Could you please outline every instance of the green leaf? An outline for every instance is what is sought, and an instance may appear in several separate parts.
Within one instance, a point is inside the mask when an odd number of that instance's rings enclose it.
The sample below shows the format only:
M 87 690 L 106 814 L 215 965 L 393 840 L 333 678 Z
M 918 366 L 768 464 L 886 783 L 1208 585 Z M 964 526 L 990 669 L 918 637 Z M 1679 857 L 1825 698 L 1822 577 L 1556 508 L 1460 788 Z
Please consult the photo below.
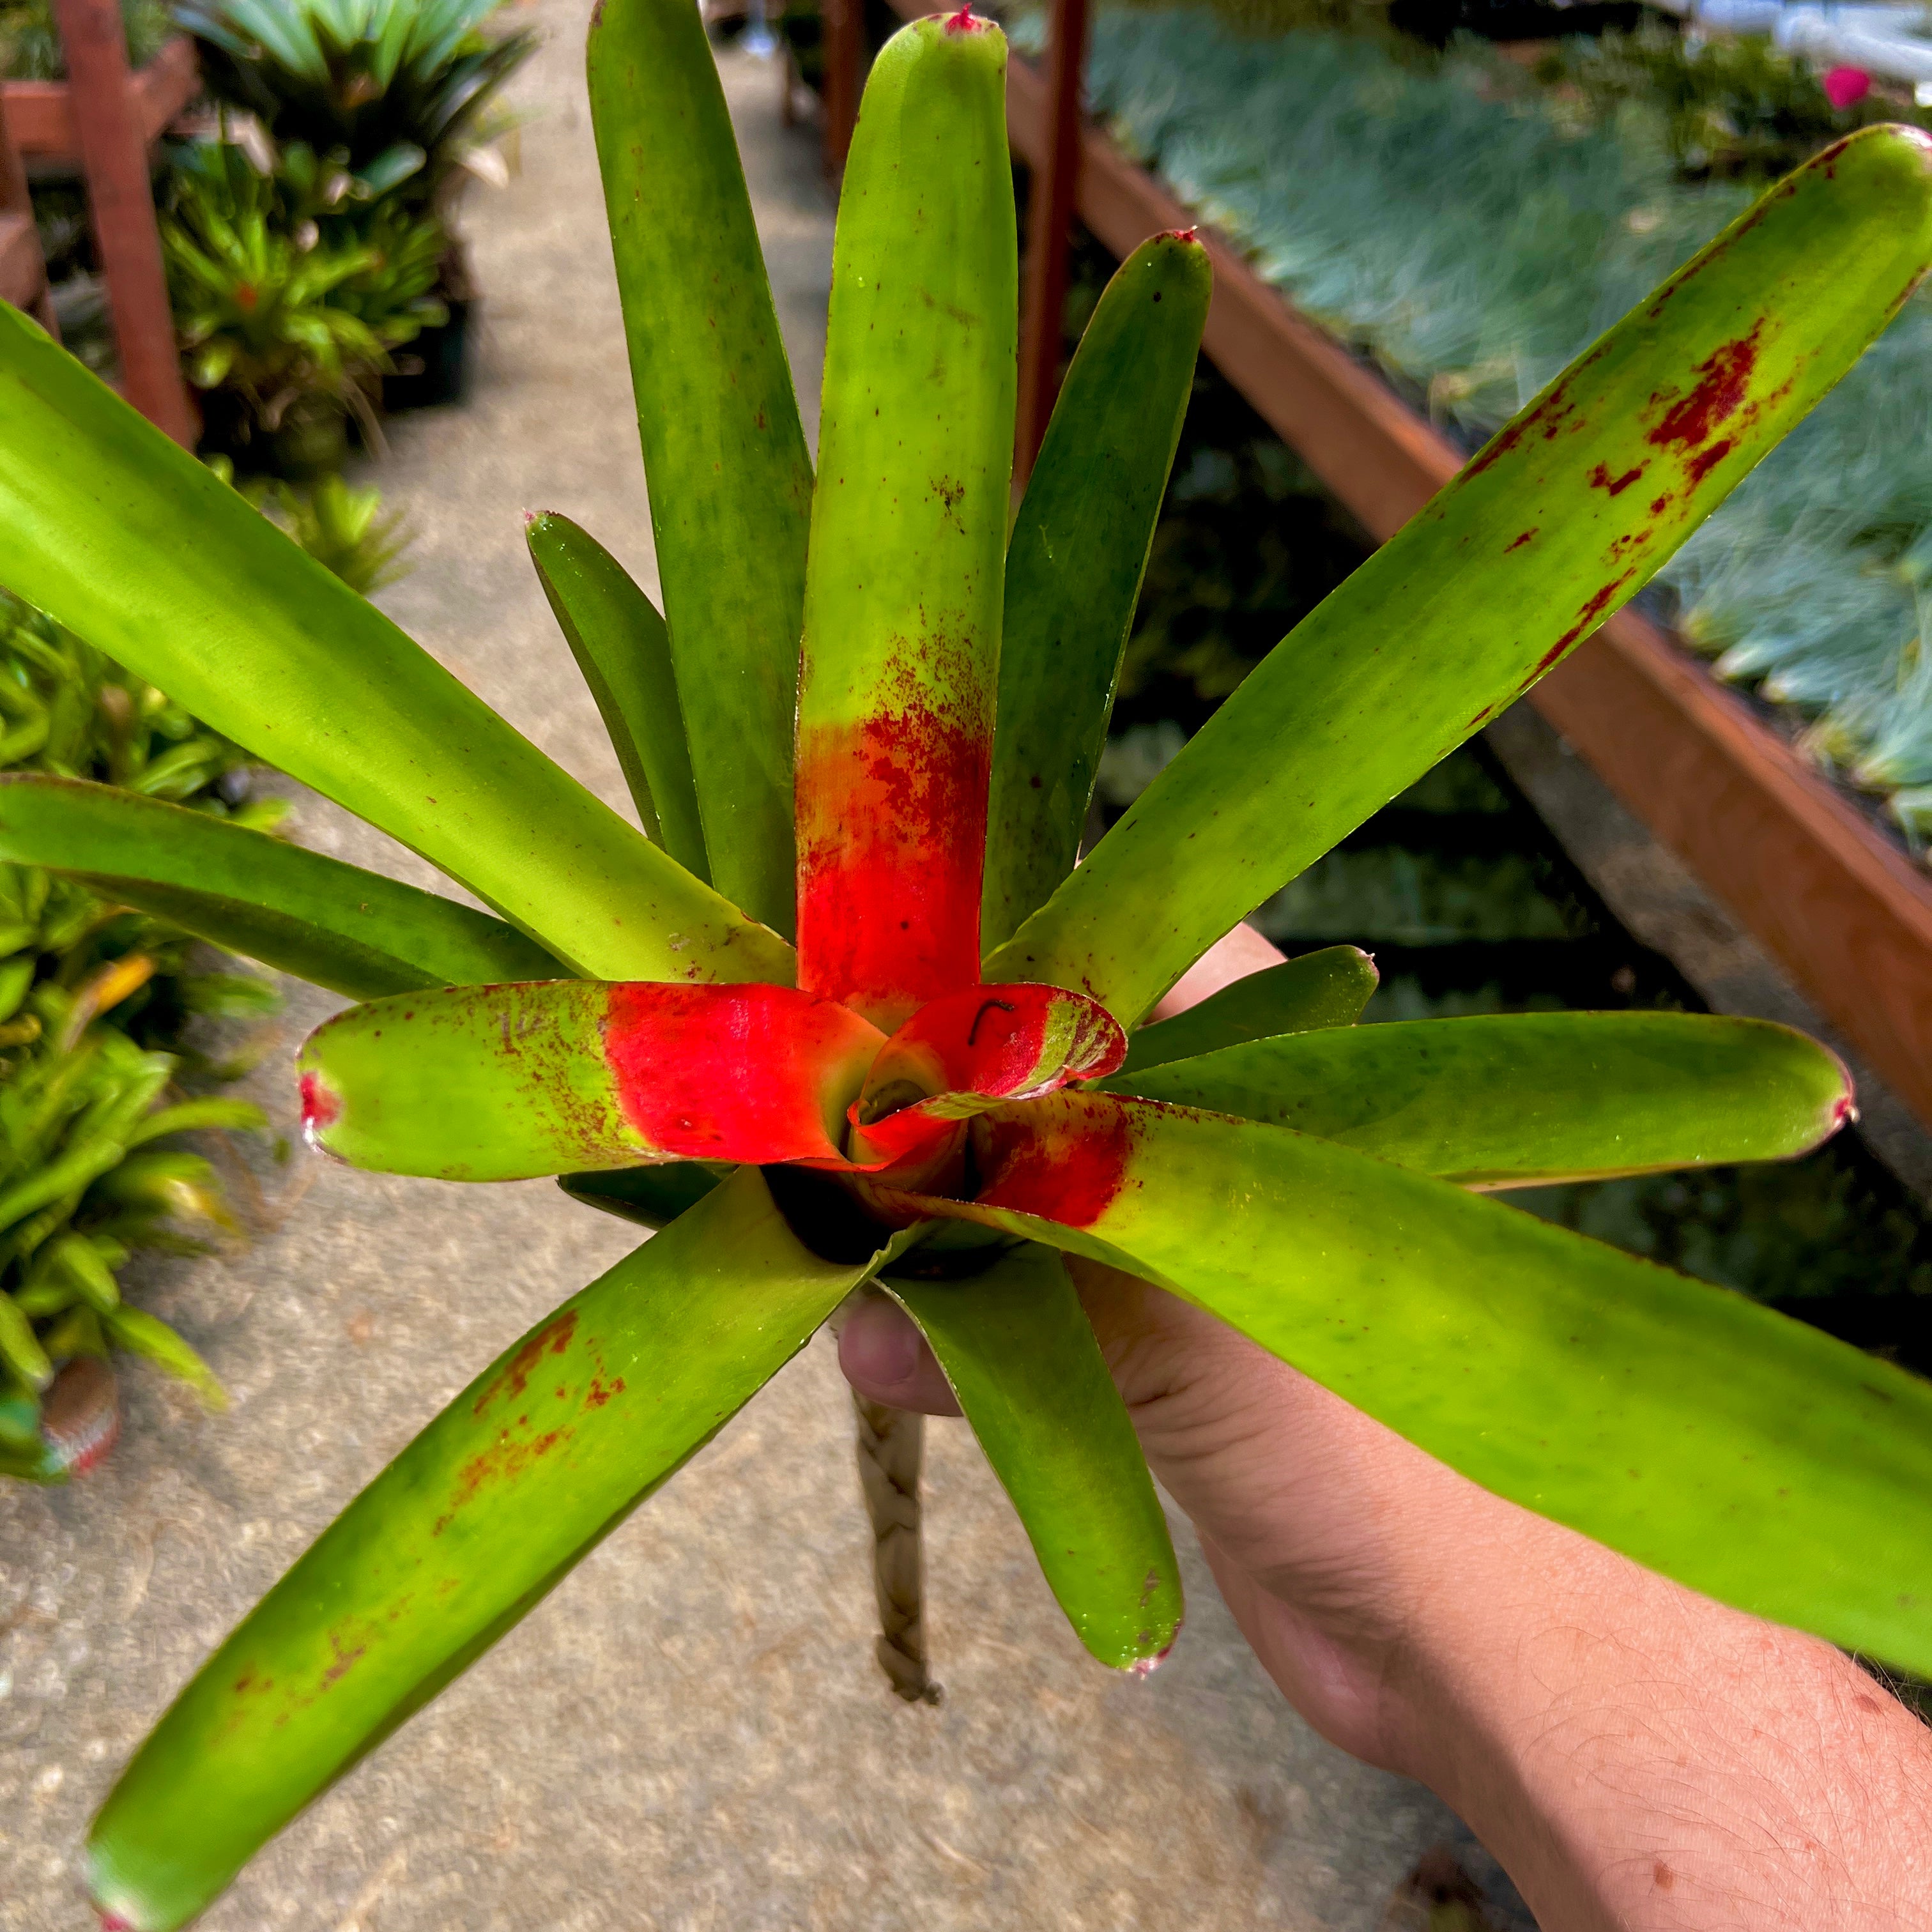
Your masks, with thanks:
M 94 1900 L 139 1932 L 165 1932 L 201 1911 L 261 1844 L 504 1634 L 659 1484 L 715 1435 L 892 1249 L 858 1266 L 820 1262 L 793 1237 L 756 1172 L 745 1170 L 530 1331 L 476 1379 L 359 1495 L 226 1642 L 176 1700 L 122 1777 L 93 1824 L 86 1855 Z
M 1013 526 L 1007 554 L 982 932 L 983 946 L 1004 941 L 1074 868 L 1130 630 L 1189 397 L 1212 287 L 1209 258 L 1191 233 L 1156 235 L 1137 248 L 1110 280 L 1074 355 Z
M 556 1184 L 571 1199 L 652 1229 L 666 1226 L 719 1186 L 730 1171 L 711 1162 L 683 1162 L 560 1175 Z
M 587 50 L 590 94 L 629 353 L 664 603 L 712 879 L 727 896 L 778 931 L 789 934 L 794 921 L 793 748 L 812 470 L 722 88 L 700 18 L 686 0 L 607 0 L 593 13 Z
M 156 1364 L 168 1373 L 192 1385 L 208 1409 L 218 1412 L 227 1407 L 227 1397 L 220 1384 L 202 1358 L 167 1324 L 140 1310 L 122 1304 L 103 1312 L 103 1320 L 110 1336 L 118 1346 Z
M 52 1382 L 54 1372 L 52 1364 L 35 1334 L 32 1323 L 10 1295 L 0 1290 L 0 1360 L 23 1382 L 35 1390 L 43 1390 Z
M 566 517 L 547 512 L 529 519 L 526 532 L 531 555 L 554 614 L 597 704 L 646 832 L 695 876 L 708 881 L 710 876 L 668 633 L 664 620 L 644 593 L 603 547 Z
M 1491 1016 L 1353 1027 L 1263 1040 L 1106 1080 L 1106 1089 L 1293 1128 L 1472 1188 L 1507 1188 L 1708 1165 L 1793 1157 L 1820 1144 L 1852 1114 L 1850 1081 L 1836 1056 L 1791 1028 L 1754 1020 L 1666 1012 L 1556 1012 Z
M 790 949 L 696 880 L 538 752 L 374 608 L 302 550 L 230 486 L 152 426 L 17 311 L 0 306 L 0 582 L 163 690 L 191 713 L 418 851 L 580 971 L 615 977 L 790 979 Z
M 1482 1486 L 1722 1600 L 1924 1676 L 1932 1659 L 1932 1384 L 1730 1292 L 1694 1282 L 1459 1188 L 1309 1135 L 1102 1094 L 1064 1093 L 995 1115 L 979 1148 L 986 1186 L 975 1204 L 910 1200 L 909 1212 L 957 1215 L 1122 1267 L 1188 1298 Z
M 1355 1025 L 1379 980 L 1371 956 L 1352 946 L 1336 946 L 1309 953 L 1234 982 L 1178 1016 L 1148 1025 L 1131 1035 L 1122 1074 L 1110 1084 L 1117 1091 L 1142 1092 L 1130 1078 L 1154 1067 L 1263 1038 Z
M 1005 41 L 995 26 L 965 13 L 918 20 L 893 36 L 872 65 L 844 178 L 834 248 L 817 488 L 813 504 L 798 717 L 799 984 L 848 1004 L 889 1031 L 930 998 L 978 982 L 980 913 L 1013 437 L 1017 295 L 1013 206 L 1004 122 Z
M 359 1167 L 455 1180 L 500 1180 L 678 1160 L 839 1162 L 846 1114 L 883 1038 L 848 1009 L 785 987 L 571 982 L 470 988 L 394 997 L 350 1008 L 316 1030 L 298 1056 L 305 1131 L 322 1150 Z
M 161 916 L 213 943 L 356 999 L 441 986 L 558 978 L 568 969 L 514 927 L 475 910 L 211 815 L 83 782 L 28 774 L 0 776 L 0 860 L 44 868 L 77 879 L 104 898 Z
M 1024 1526 L 1049 1585 L 1084 1645 L 1100 1660 L 1115 1668 L 1150 1670 L 1172 1645 L 1184 1614 L 1181 1581 L 1164 1516 L 1131 1423 L 1061 1258 L 1050 1250 L 1030 1243 L 1004 1256 L 980 1275 L 950 1282 L 890 1279 L 880 1283 L 917 1322 Z
M 1600 340 L 1256 668 L 1043 907 L 988 962 L 987 978 L 1052 982 L 1091 992 L 1130 1026 L 1214 940 L 1531 686 L 1642 586 L 1718 502 L 1842 376 L 1905 299 L 1932 259 L 1932 142 L 1916 130 L 1878 126 L 1839 142 L 1782 184 Z

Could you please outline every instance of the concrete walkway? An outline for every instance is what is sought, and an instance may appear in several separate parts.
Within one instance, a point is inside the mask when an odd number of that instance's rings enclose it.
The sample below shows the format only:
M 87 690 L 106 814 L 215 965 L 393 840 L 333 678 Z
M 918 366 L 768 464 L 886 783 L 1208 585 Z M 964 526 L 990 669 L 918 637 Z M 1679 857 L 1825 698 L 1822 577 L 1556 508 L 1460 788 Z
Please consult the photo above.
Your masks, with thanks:
M 964 1424 L 932 1430 L 929 1620 L 947 1700 L 939 1711 L 899 1706 L 872 1664 L 868 1569 L 843 1387 L 823 1337 L 740 1420 L 484 1660 L 270 1847 L 205 1922 L 209 1932 L 618 1932 L 618 1928 L 1374 1928 L 1416 1852 L 1450 1827 L 1425 1793 L 1354 1765 L 1313 1739 L 1252 1663 L 1181 1526 L 1191 1617 L 1170 1662 L 1146 1684 L 1107 1674 L 1077 1648 Z M 634 1234 L 536 1184 L 471 1190 L 349 1173 L 296 1154 L 261 1181 L 283 1218 L 238 1259 L 173 1267 L 145 1297 L 206 1351 L 235 1399 L 229 1414 L 204 1418 L 172 1388 L 131 1369 L 127 1434 L 103 1472 L 64 1492 L 0 1484 L 0 1928 L 83 1927 L 76 1847 L 113 1772 L 202 1656 L 357 1490 L 508 1339 L 628 1250 Z M 554 507 L 580 518 L 650 584 L 650 527 L 580 68 L 583 8 L 542 0 L 549 43 L 520 82 L 520 171 L 504 195 L 477 194 L 467 215 L 488 317 L 472 403 L 399 424 L 380 481 L 420 529 L 416 574 L 386 600 L 402 623 L 583 780 L 619 803 L 620 774 L 525 561 L 519 512 Z M 832 227 L 811 136 L 779 128 L 773 73 L 730 56 L 724 63 L 800 388 L 815 399 Z M 308 842 L 430 884 L 425 868 L 376 836 L 306 799 L 300 829 Z M 293 988 L 285 1041 L 257 1085 L 290 1125 L 285 1049 L 333 1003 Z

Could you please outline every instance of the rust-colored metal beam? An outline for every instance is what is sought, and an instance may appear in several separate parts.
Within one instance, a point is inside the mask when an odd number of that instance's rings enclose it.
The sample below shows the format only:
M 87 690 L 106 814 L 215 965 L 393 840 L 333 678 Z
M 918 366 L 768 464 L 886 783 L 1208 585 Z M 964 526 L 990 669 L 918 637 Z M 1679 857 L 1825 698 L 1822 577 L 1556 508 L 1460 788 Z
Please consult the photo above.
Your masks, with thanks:
M 70 105 L 115 329 L 123 390 L 128 400 L 169 436 L 192 448 L 198 428 L 180 369 L 153 202 L 146 140 L 130 82 L 122 17 L 117 0 L 56 0 L 56 12 L 70 80 Z
M 1654 623 L 1627 610 L 1534 690 L 1531 701 L 1580 752 L 1619 799 L 1745 923 L 1814 1002 L 1926 1124 L 1932 1126 L 1932 880 Z M 1256 274 L 1237 251 L 1204 230 L 1216 281 L 1204 346 L 1219 368 L 1378 540 L 1393 534 L 1461 466 L 1461 453 Z M 1190 214 L 1097 129 L 1084 130 L 1078 213 L 1112 252 L 1123 256 L 1149 234 L 1190 222 Z M 1037 166 L 1052 128 L 1046 81 L 1017 59 L 1009 71 L 1009 123 L 1015 147 Z
M 1071 234 L 1082 155 L 1081 88 L 1088 35 L 1088 0 L 1054 0 L 1046 67 L 1046 95 L 1048 124 L 1033 173 L 1029 208 L 1028 247 L 1020 344 L 1014 482 L 1020 488 L 1029 475 L 1046 430 L 1057 395 Z

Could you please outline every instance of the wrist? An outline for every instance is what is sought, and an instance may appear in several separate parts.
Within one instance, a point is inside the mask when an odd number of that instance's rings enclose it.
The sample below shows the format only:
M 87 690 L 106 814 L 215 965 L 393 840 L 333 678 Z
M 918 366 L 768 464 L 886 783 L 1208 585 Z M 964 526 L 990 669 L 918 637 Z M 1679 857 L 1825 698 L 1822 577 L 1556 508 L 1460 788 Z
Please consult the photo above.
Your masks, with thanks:
M 1455 1808 L 1510 1871 L 1542 1924 L 1568 1932 L 1748 1924 L 1766 1932 L 1904 1927 L 1895 1901 L 1932 1895 L 1923 1847 L 1932 1826 L 1932 1735 L 1849 1660 L 1822 1642 L 1718 1605 L 1554 1526 L 1530 1518 L 1484 1555 L 1438 1612 L 1421 1618 L 1405 1658 L 1407 1769 Z M 1902 1878 L 1901 1856 L 1927 1868 Z

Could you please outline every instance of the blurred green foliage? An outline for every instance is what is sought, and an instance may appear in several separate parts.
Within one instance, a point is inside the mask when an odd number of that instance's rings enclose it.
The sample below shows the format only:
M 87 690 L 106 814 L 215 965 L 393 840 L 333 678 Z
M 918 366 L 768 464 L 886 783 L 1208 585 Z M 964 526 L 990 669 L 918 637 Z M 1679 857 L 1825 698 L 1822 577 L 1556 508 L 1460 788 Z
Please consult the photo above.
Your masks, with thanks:
M 189 378 L 199 388 L 231 392 L 245 406 L 230 438 L 242 446 L 281 431 L 296 404 L 319 400 L 327 411 L 368 410 L 368 390 L 392 365 L 389 352 L 447 316 L 433 293 L 448 239 L 438 220 L 392 199 L 358 200 L 348 171 L 300 144 L 283 148 L 266 172 L 239 145 L 196 141 L 174 151 L 160 230 L 172 306 Z
M 63 1364 L 127 1347 L 157 1360 L 218 1401 L 214 1380 L 186 1344 L 152 1315 L 123 1306 L 115 1276 L 136 1249 L 191 1250 L 234 1228 L 208 1160 L 170 1141 L 186 1130 L 260 1127 L 260 1109 L 220 1096 L 184 1096 L 174 1084 L 182 1071 L 221 1072 L 178 1043 L 194 1015 L 264 1016 L 275 1004 L 271 983 L 255 976 L 206 970 L 184 934 L 34 868 L 0 865 L 0 1472 L 51 1480 L 65 1474 L 67 1450 L 40 1435 L 38 1402 Z M 248 802 L 245 754 L 40 614 L 0 592 L 0 766 L 103 781 L 268 829 L 280 818 L 280 802 Z
M 56 81 L 65 78 L 65 64 L 50 0 L 0 0 L 0 78 Z M 136 68 L 147 63 L 175 29 L 166 0 L 121 0 L 130 65 Z
M 205 75 L 217 97 L 255 116 L 273 140 L 334 154 L 365 190 L 418 207 L 443 196 L 466 158 L 504 124 L 498 94 L 537 44 L 533 30 L 492 34 L 488 26 L 502 0 L 181 0 L 177 16 L 201 44 Z

